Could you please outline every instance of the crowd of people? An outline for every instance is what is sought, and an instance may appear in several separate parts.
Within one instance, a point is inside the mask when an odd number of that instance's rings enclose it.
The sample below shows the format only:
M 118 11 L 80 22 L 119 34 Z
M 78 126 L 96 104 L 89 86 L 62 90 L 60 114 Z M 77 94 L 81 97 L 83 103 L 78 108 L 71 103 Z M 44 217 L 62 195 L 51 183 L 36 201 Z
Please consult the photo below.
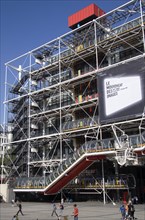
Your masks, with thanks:
M 55 216 L 54 215 L 56 216 L 58 220 L 62 220 L 62 216 L 63 218 L 63 219 L 67 220 L 67 216 L 63 216 L 63 211 L 64 209 L 63 198 L 60 203 L 57 205 L 54 203 L 52 203 L 52 211 L 51 216 Z M 24 215 L 22 211 L 22 205 L 20 200 L 17 200 L 16 203 L 13 199 L 12 201 L 12 206 L 16 206 L 14 205 L 18 206 L 18 210 L 16 214 L 12 217 L 12 220 L 19 220 L 19 213 L 21 213 L 21 215 Z M 78 216 L 79 212 L 77 205 L 78 204 L 74 204 L 73 209 L 72 216 L 74 216 L 74 220 L 78 220 Z
M 131 220 L 138 219 L 134 217 L 135 209 L 135 208 L 133 203 L 130 199 L 128 203 L 126 202 L 120 206 L 120 211 L 122 216 L 122 220 Z
M 59 204 L 57 207 L 55 203 L 53 203 L 52 206 L 52 211 L 51 216 L 55 216 L 54 215 L 56 216 L 58 220 L 61 220 L 62 218 L 62 216 L 67 220 L 67 216 L 64 217 L 63 215 L 63 211 L 64 207 L 63 203 L 59 203 Z M 74 203 L 72 216 L 74 216 L 74 220 L 78 220 L 78 217 L 79 211 L 76 203 L 75 205 Z
M 121 217 L 122 215 L 122 220 L 133 220 L 138 219 L 134 217 L 135 210 L 134 203 L 133 201 L 129 200 L 129 202 L 125 202 L 124 200 L 123 204 L 120 207 Z M 62 220 L 62 216 L 64 220 L 68 220 L 67 216 L 63 216 L 63 212 L 64 208 L 63 200 L 61 200 L 61 202 L 57 205 L 54 203 L 52 203 L 52 211 L 51 216 L 56 216 L 58 220 Z M 21 201 L 17 201 L 15 204 L 18 206 L 18 210 L 16 214 L 12 217 L 12 220 L 19 220 L 18 216 L 20 212 L 22 216 L 23 215 L 24 215 L 22 211 L 22 206 Z M 75 205 L 74 203 L 73 208 L 72 215 L 74 218 L 74 220 L 78 220 L 79 210 L 76 203 Z M 14 204 L 13 203 L 12 201 L 12 207 Z

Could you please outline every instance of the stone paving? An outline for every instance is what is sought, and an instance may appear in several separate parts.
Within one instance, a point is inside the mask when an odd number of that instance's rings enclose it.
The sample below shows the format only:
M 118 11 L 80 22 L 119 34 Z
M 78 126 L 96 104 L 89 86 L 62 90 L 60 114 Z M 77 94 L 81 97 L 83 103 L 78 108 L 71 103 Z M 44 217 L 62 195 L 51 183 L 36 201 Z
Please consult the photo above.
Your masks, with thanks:
M 119 220 L 121 219 L 121 215 L 119 210 L 120 204 L 113 205 L 111 203 L 104 205 L 103 204 L 98 202 L 93 201 L 91 202 L 79 202 L 77 203 L 79 210 L 79 220 Z M 24 215 L 19 214 L 19 220 L 57 220 L 56 216 L 51 217 L 52 208 L 52 204 L 48 202 L 48 203 L 44 202 L 40 203 L 36 202 L 23 202 L 22 204 L 22 208 Z M 11 220 L 13 215 L 18 211 L 18 207 L 17 206 L 11 207 L 13 206 L 9 203 L 0 203 L 0 220 Z M 139 205 L 135 205 L 135 218 L 136 216 L 138 220 L 145 220 L 145 204 L 137 204 Z M 65 203 L 64 205 L 63 216 L 67 216 L 67 220 L 73 220 L 72 211 L 73 213 L 73 204 L 75 203 Z M 66 218 L 62 216 L 62 220 L 66 220 Z M 58 203 L 55 204 L 58 205 Z

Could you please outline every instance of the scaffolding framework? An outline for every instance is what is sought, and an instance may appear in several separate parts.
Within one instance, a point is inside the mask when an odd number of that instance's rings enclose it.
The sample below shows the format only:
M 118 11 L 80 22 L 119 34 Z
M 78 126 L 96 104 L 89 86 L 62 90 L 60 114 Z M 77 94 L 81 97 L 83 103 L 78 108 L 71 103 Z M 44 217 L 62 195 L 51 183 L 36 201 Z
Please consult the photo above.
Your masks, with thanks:
M 5 83 L 5 105 L 4 122 L 12 125 L 13 140 L 11 142 L 11 150 L 7 149 L 7 144 L 5 144 L 5 157 L 10 159 L 9 167 L 7 170 L 8 178 L 14 178 L 18 179 L 16 185 L 18 191 L 24 190 L 31 191 L 44 191 L 47 186 L 66 172 L 80 158 L 86 157 L 92 158 L 93 162 L 103 159 L 111 161 L 117 161 L 121 165 L 133 163 L 143 164 L 145 151 L 145 118 L 144 111 L 141 116 L 101 125 L 99 115 L 99 105 L 98 84 L 97 75 L 105 70 L 142 58 L 145 59 L 145 2 L 140 0 L 133 0 L 94 20 L 51 41 L 7 63 L 6 62 Z M 127 134 L 128 142 L 126 146 L 125 144 L 124 134 Z M 93 163 L 89 163 L 83 168 L 85 169 Z M 79 168 L 78 174 L 82 171 Z M 72 174 L 72 179 L 76 177 Z M 69 178 L 66 185 L 70 180 Z

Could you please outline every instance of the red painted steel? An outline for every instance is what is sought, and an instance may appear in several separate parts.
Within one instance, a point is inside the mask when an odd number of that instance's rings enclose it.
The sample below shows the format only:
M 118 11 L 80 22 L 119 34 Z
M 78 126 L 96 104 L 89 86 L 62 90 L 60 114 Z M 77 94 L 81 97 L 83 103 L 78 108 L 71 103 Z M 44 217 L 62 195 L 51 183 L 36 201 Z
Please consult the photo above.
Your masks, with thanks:
M 73 14 L 68 17 L 68 26 L 71 28 L 75 27 L 77 24 L 82 23 L 86 23 L 82 21 L 84 21 L 87 20 L 88 22 L 90 17 L 90 20 L 98 17 L 103 15 L 104 14 L 106 13 L 96 5 L 94 4 L 90 4 L 90 5 L 84 8 Z
M 133 151 L 140 156 L 143 155 L 145 155 L 145 149 L 138 151 Z
M 85 158 L 78 164 L 70 170 L 67 174 L 68 175 L 65 175 L 53 185 L 50 187 L 45 191 L 45 195 L 54 194 L 58 192 L 65 186 L 73 179 L 84 170 L 91 165 L 94 161 L 100 159 L 98 160 L 105 159 L 105 156 L 103 155 L 99 155 L 101 156 L 90 156 Z

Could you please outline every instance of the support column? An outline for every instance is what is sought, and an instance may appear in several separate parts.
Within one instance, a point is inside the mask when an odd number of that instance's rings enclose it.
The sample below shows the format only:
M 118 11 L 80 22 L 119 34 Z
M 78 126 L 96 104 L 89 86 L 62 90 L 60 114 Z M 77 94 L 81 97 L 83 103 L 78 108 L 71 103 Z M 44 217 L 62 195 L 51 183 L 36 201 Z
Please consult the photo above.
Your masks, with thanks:
M 106 198 L 105 185 L 104 172 L 104 160 L 102 160 L 102 174 L 103 188 L 103 200 L 104 206 L 106 203 Z
M 143 4 L 145 4 L 142 0 L 140 0 L 140 8 L 141 20 L 142 34 L 143 40 L 144 54 L 145 52 L 145 28 L 143 18 L 143 9 L 142 11 Z
M 119 178 L 118 165 L 117 161 L 115 161 L 114 164 L 115 168 L 115 172 L 116 182 L 115 184 L 119 183 L 117 182 Z M 119 189 L 117 189 L 116 192 L 117 192 L 116 195 L 117 196 L 116 200 L 119 201 L 120 201 L 120 196 Z
M 30 175 L 30 162 L 31 146 L 30 140 L 31 134 L 30 136 L 31 130 L 31 117 L 30 119 L 31 115 L 31 95 L 30 97 L 31 89 L 31 73 L 30 75 L 31 71 L 31 53 L 28 55 L 30 55 L 30 59 L 29 60 L 30 64 L 29 73 L 29 91 L 28 98 L 29 102 L 28 111 L 28 140 L 29 138 L 28 145 L 28 155 L 27 159 L 28 157 L 27 162 L 27 173 L 28 171 L 27 175 L 29 179 Z

